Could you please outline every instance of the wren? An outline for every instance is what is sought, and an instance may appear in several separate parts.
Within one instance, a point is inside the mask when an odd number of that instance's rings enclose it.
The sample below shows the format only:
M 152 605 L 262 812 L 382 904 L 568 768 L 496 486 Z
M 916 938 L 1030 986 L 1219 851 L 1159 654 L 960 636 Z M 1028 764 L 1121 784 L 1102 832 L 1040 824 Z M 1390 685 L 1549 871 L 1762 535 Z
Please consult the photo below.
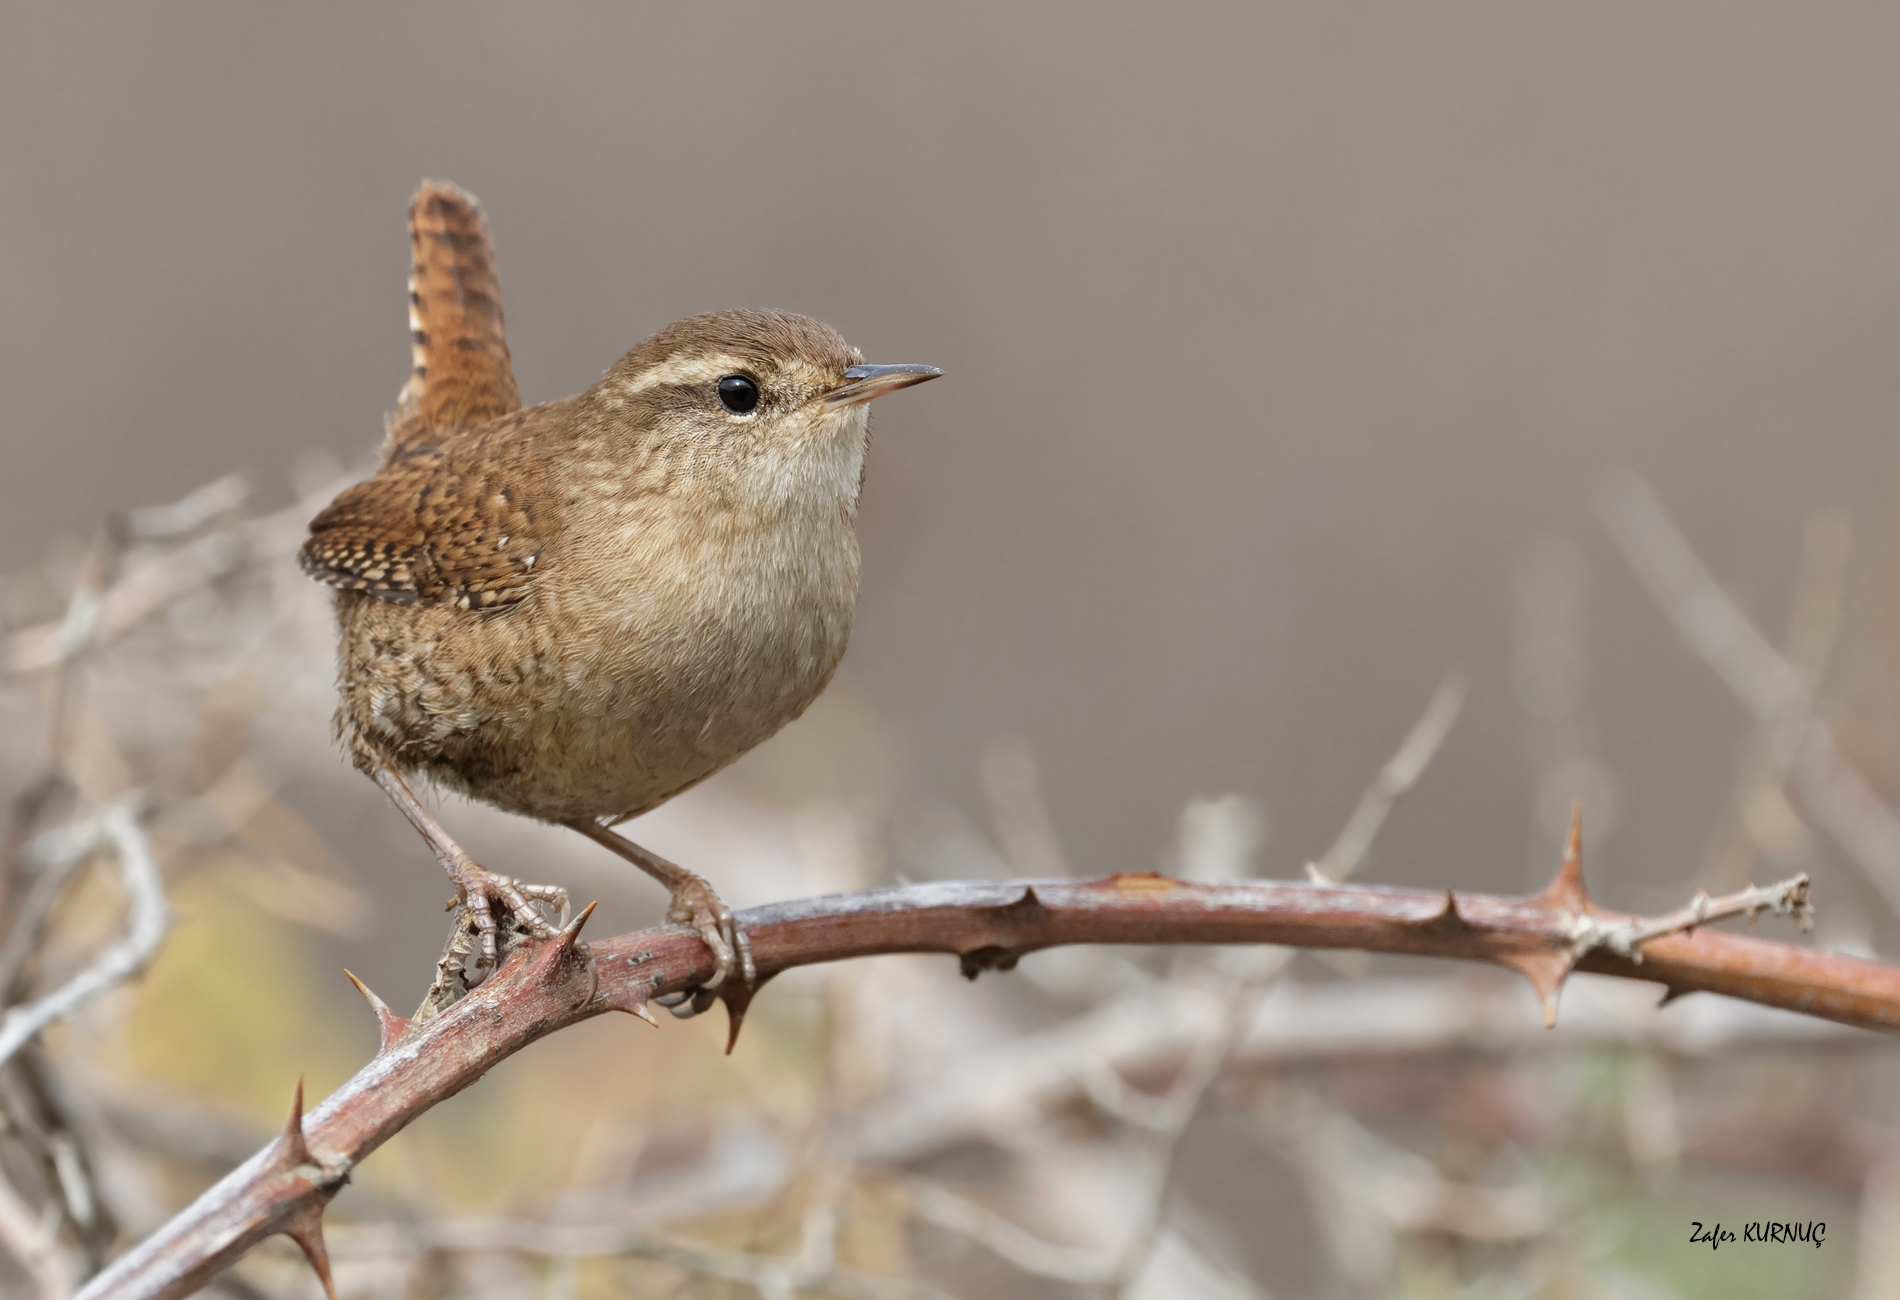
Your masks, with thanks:
M 713 952 L 715 972 L 693 997 L 700 1007 L 734 973 L 755 979 L 749 940 L 709 882 L 609 829 L 706 779 L 798 717 L 828 684 L 845 648 L 859 590 L 860 556 L 854 525 L 863 477 L 870 399 L 940 375 L 925 365 L 870 365 L 830 327 L 795 313 L 729 309 L 676 322 L 632 349 L 583 394 L 522 409 L 513 374 L 492 245 L 476 200 L 449 183 L 425 182 L 410 205 L 413 371 L 387 424 L 380 469 L 316 515 L 299 556 L 304 572 L 336 589 L 340 700 L 335 725 L 356 766 L 376 780 L 436 853 L 474 930 L 478 974 L 497 964 L 496 910 L 538 937 L 554 932 L 537 904 L 565 909 L 565 891 L 489 872 L 466 854 L 418 801 L 405 778 L 416 775 L 512 812 L 575 829 L 657 877 L 672 893 L 668 920 L 692 926 Z

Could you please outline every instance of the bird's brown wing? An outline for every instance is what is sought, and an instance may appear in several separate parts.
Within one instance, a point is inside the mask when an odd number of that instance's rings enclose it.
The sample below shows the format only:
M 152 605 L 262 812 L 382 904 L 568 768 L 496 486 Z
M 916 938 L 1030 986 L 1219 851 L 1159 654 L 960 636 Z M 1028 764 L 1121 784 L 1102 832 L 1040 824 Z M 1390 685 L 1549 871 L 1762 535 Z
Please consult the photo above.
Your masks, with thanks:
M 442 605 L 490 611 L 506 608 L 529 594 L 543 544 L 530 510 L 521 504 L 521 485 L 506 481 L 501 468 L 475 457 L 462 469 L 440 451 L 427 448 L 382 469 L 377 475 L 346 490 L 313 520 L 299 559 L 306 574 L 339 589 L 364 591 L 396 604 Z
M 474 197 L 448 182 L 424 181 L 411 202 L 409 218 L 413 257 L 410 292 L 413 368 L 389 427 L 384 457 L 391 461 L 453 429 L 473 427 L 521 408 L 506 337 L 494 250 L 483 215 Z

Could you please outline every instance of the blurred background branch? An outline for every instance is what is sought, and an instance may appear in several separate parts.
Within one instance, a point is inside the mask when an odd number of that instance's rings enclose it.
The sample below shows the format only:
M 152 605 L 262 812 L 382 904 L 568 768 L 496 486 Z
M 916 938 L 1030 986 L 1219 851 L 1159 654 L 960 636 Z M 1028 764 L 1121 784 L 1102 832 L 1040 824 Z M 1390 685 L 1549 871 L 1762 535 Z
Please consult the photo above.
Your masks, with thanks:
M 1609 478 L 1600 498 L 1600 510 L 1611 533 L 1689 644 L 1750 711 L 1774 759 L 1813 818 L 1859 868 L 1893 911 L 1900 914 L 1900 816 L 1878 797 L 1840 751 L 1828 724 L 1813 712 L 1810 689 L 1801 671 L 1774 649 L 1719 586 L 1644 481 L 1625 470 Z

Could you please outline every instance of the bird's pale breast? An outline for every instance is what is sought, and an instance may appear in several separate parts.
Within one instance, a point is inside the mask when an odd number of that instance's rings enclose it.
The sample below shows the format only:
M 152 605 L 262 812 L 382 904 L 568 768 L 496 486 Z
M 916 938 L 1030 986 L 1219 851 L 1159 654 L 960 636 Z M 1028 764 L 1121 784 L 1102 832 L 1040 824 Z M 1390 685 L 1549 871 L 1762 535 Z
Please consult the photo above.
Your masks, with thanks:
M 676 501 L 650 497 L 628 510 L 625 528 L 590 528 L 587 547 L 557 556 L 528 598 L 502 612 L 396 605 L 350 590 L 338 594 L 345 686 L 338 726 L 363 749 L 503 808 L 550 821 L 634 815 L 714 773 L 800 715 L 827 684 L 845 648 L 858 589 L 859 553 L 848 515 L 834 502 L 809 501 L 786 510 L 689 513 Z

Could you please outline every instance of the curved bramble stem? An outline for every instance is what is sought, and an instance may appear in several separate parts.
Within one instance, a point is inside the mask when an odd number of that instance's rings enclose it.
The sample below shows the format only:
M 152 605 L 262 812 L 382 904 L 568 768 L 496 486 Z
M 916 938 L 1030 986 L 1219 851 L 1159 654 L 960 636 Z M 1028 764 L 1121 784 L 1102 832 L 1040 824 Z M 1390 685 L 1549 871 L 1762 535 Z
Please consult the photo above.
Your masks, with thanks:
M 761 981 L 792 967 L 895 952 L 936 952 L 957 955 L 967 974 L 1011 967 L 1024 953 L 1069 943 L 1274 944 L 1433 956 L 1508 966 L 1529 976 L 1553 1018 L 1561 981 L 1572 968 L 1654 982 L 1673 995 L 1715 992 L 1872 1029 L 1900 1029 L 1900 968 L 1673 922 L 1640 942 L 1641 963 L 1606 944 L 1578 954 L 1575 937 L 1582 917 L 1606 934 L 1654 929 L 1640 917 L 1598 908 L 1582 889 L 1579 830 L 1575 824 L 1563 867 L 1548 889 L 1528 897 L 1289 882 L 1193 884 L 1155 875 L 1119 875 L 1093 881 L 1053 880 L 912 885 L 792 901 L 739 913 L 752 941 Z M 669 925 L 584 945 L 577 938 L 584 914 L 553 939 L 525 945 L 466 998 L 426 1022 L 406 1025 L 379 1011 L 385 1039 L 375 1059 L 301 1121 L 309 1163 L 285 1170 L 278 1142 L 257 1154 L 88 1284 L 81 1300 L 159 1300 L 188 1294 L 272 1232 L 306 1230 L 346 1172 L 433 1105 L 473 1083 L 499 1060 L 570 1024 L 613 1009 L 644 1015 L 654 995 L 701 986 L 712 974 L 712 955 L 691 929 Z

